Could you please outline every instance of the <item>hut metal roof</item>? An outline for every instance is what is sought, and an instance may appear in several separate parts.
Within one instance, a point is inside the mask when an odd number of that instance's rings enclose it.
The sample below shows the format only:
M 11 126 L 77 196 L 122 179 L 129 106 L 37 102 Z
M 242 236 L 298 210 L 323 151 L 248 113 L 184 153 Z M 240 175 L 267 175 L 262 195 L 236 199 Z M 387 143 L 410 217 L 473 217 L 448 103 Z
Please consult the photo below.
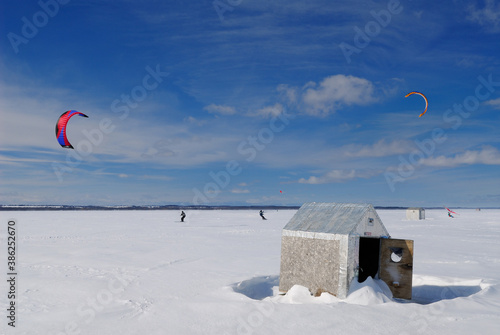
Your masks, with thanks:
M 373 205 L 369 204 L 337 203 L 312 203 L 304 203 L 283 229 L 286 230 L 336 234 L 349 234 L 361 221 L 368 210 L 373 209 Z

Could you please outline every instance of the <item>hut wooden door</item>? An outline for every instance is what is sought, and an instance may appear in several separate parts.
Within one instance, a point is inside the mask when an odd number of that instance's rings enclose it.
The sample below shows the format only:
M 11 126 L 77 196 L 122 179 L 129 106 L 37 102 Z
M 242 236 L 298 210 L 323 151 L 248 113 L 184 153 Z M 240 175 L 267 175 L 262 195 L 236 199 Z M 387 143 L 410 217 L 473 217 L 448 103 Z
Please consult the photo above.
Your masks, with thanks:
M 413 240 L 391 239 L 381 239 L 380 250 L 380 269 L 379 276 L 389 287 L 394 297 L 394 298 L 411 299 L 412 295 L 412 278 L 413 256 Z

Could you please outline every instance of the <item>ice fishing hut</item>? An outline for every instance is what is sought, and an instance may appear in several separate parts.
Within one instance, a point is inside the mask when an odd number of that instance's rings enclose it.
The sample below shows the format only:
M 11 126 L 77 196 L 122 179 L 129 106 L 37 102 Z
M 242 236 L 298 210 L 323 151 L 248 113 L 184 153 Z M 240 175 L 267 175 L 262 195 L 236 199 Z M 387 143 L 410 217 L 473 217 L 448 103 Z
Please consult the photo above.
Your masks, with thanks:
M 343 299 L 347 296 L 351 282 L 356 276 L 361 283 L 369 276 L 375 277 L 379 273 L 384 273 L 385 279 L 381 277 L 390 287 L 396 297 L 402 285 L 406 291 L 409 285 L 409 295 L 405 292 L 403 298 L 411 299 L 411 268 L 413 249 L 413 242 L 410 250 L 403 253 L 403 249 L 408 249 L 401 240 L 390 239 L 389 234 L 375 210 L 371 204 L 331 203 L 304 203 L 282 230 L 280 276 L 279 291 L 283 293 L 288 291 L 293 285 L 301 285 L 307 287 L 313 295 L 319 295 L 324 291 Z M 407 274 L 403 277 L 399 274 L 398 270 L 394 271 L 391 267 L 398 266 L 400 261 L 407 262 L 406 266 L 409 270 L 409 280 Z M 395 264 L 390 264 L 393 250 L 402 256 Z M 390 245 L 386 245 L 385 241 L 390 241 Z
M 411 207 L 407 209 L 406 214 L 407 220 L 425 220 L 425 209 L 420 207 Z

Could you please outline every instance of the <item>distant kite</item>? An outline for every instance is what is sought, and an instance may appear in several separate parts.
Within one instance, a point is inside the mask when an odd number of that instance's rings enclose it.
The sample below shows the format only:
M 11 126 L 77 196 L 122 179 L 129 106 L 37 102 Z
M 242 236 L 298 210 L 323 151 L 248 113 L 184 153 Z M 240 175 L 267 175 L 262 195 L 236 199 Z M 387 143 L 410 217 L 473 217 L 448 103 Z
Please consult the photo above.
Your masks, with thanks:
M 446 207 L 444 208 L 449 212 L 447 213 L 451 213 L 459 215 L 459 214 Z
M 76 115 L 79 115 L 87 118 L 88 116 L 80 112 L 74 110 L 71 110 L 64 112 L 59 118 L 56 124 L 55 129 L 56 136 L 58 141 L 61 146 L 65 148 L 74 149 L 72 145 L 70 143 L 67 138 L 66 133 L 67 124 L 70 118 Z
M 419 92 L 413 91 L 415 92 L 411 92 L 406 95 L 405 98 L 411 95 L 416 94 L 417 94 L 423 97 L 425 101 L 426 104 L 425 107 L 424 111 L 419 115 L 419 117 L 423 116 L 426 112 L 428 107 L 428 101 L 425 95 Z

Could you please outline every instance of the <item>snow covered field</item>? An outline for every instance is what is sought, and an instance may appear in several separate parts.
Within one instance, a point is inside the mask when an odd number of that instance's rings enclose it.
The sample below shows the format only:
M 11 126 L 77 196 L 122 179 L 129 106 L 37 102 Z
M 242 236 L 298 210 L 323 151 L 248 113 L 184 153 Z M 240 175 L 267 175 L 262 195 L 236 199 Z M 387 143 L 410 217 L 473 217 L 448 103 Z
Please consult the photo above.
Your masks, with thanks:
M 178 211 L 16 211 L 0 212 L 1 264 L 2 278 L 0 282 L 1 334 L 231 334 L 496 334 L 500 325 L 500 210 L 459 210 L 460 215 L 453 219 L 447 217 L 445 210 L 426 210 L 426 221 L 407 221 L 404 210 L 377 210 L 391 237 L 415 240 L 413 291 L 413 300 L 408 302 L 393 300 L 379 281 L 369 278 L 365 283 L 353 285 L 349 296 L 343 301 L 325 293 L 320 297 L 311 297 L 303 287 L 296 286 L 285 296 L 278 295 L 281 229 L 294 214 L 294 210 L 266 211 L 267 221 L 261 220 L 257 211 L 239 210 L 215 210 L 211 211 L 187 211 L 187 222 L 181 224 Z M 8 219 L 16 219 L 17 249 L 16 328 L 8 327 L 7 238 Z

